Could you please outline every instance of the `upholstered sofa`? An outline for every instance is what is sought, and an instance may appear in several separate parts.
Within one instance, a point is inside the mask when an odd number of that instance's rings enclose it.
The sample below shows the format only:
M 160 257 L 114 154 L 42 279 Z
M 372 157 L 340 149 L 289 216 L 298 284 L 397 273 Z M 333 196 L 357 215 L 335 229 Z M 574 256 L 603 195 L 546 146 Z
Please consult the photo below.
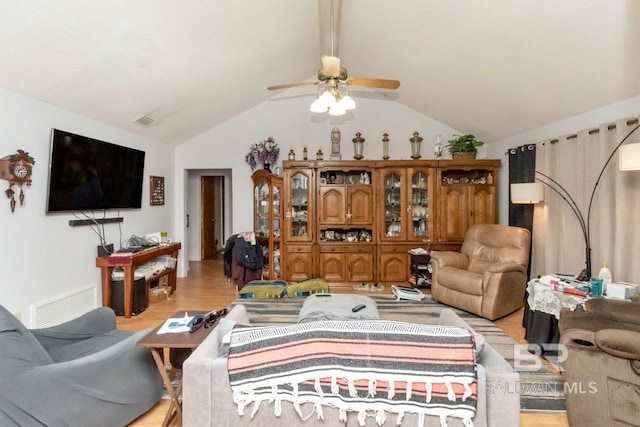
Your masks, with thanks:
M 524 228 L 495 224 L 475 224 L 468 229 L 460 252 L 444 251 L 431 253 L 431 264 L 433 269 L 431 294 L 433 299 L 447 305 L 458 308 L 491 320 L 506 316 L 523 306 L 526 287 L 530 248 L 530 232 Z
M 163 391 L 161 378 L 148 349 L 135 346 L 136 342 L 150 331 L 144 330 L 136 333 L 116 329 L 116 318 L 113 309 L 103 307 L 95 309 L 71 321 L 48 328 L 29 330 L 5 308 L 0 305 L 0 425 L 4 427 L 13 426 L 85 426 L 89 427 L 124 426 L 146 412 L 160 400 Z
M 217 327 L 183 364 L 183 426 L 188 427 L 199 427 L 225 425 L 244 426 L 270 426 L 277 425 L 290 426 L 294 425 L 317 426 L 337 425 L 360 426 L 356 413 L 349 413 L 347 423 L 340 423 L 338 409 L 328 407 L 324 409 L 324 421 L 314 416 L 302 421 L 291 403 L 283 402 L 281 415 L 276 419 L 273 408 L 264 403 L 251 419 L 251 408 L 247 408 L 241 417 L 238 413 L 238 409 L 233 400 L 227 367 L 227 358 L 220 356 L 222 341 L 222 328 Z M 474 427 L 491 426 L 519 426 L 520 397 L 517 391 L 518 373 L 489 345 L 485 343 L 483 337 L 476 334 L 476 342 L 480 350 L 477 356 L 478 394 L 477 409 L 473 422 Z M 450 309 L 443 309 L 438 324 L 461 327 L 473 331 L 465 322 Z M 232 309 L 226 319 L 247 324 L 249 320 L 244 306 L 238 305 Z M 403 426 L 418 426 L 418 416 L 407 412 L 402 421 Z M 425 426 L 441 426 L 440 418 L 436 416 L 426 416 Z M 388 416 L 380 426 L 396 426 L 396 417 Z M 463 422 L 456 418 L 448 418 L 448 427 L 463 426 Z M 378 426 L 375 418 L 367 417 L 365 426 Z M 302 412 L 310 412 L 303 407 Z
M 560 314 L 559 325 L 561 337 L 559 342 L 565 346 L 566 352 L 561 360 L 563 378 L 566 383 L 565 395 L 569 425 L 574 426 L 640 426 L 640 303 L 634 302 L 597 298 L 586 301 L 586 311 L 574 311 L 564 308 Z

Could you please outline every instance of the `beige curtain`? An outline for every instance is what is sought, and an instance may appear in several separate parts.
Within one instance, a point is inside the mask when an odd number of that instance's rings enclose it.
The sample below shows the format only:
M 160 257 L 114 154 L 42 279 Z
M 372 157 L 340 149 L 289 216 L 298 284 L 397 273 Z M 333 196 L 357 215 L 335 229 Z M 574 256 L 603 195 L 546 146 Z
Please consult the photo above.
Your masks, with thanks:
M 581 130 L 574 135 L 569 135 L 537 143 L 536 170 L 552 178 L 565 188 L 574 200 L 590 231 L 592 276 L 596 276 L 604 261 L 612 271 L 613 280 L 640 283 L 640 179 L 640 171 L 618 171 L 618 151 L 605 168 L 593 197 L 590 219 L 588 213 L 590 200 L 599 175 L 605 163 L 615 148 L 638 123 L 638 118 L 629 118 L 601 125 L 597 128 Z M 545 201 L 535 206 L 534 217 L 532 261 L 532 277 L 548 273 L 562 273 L 577 274 L 585 268 L 585 241 L 578 220 L 567 202 L 545 185 Z M 625 144 L 640 143 L 640 128 L 627 139 Z

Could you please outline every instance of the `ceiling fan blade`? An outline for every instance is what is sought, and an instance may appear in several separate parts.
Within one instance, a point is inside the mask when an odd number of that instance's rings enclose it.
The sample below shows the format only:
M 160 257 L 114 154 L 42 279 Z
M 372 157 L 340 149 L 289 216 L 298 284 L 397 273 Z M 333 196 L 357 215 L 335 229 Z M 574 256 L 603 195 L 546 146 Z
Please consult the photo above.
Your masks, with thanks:
M 276 90 L 294 87 L 310 85 L 315 85 L 319 83 L 315 81 L 309 81 L 307 82 L 302 82 L 285 84 L 272 86 L 267 87 L 268 90 Z
M 346 84 L 354 86 L 358 86 L 378 88 L 389 89 L 396 89 L 400 86 L 400 82 L 397 80 L 380 79 L 368 78 L 349 78 L 346 82 Z

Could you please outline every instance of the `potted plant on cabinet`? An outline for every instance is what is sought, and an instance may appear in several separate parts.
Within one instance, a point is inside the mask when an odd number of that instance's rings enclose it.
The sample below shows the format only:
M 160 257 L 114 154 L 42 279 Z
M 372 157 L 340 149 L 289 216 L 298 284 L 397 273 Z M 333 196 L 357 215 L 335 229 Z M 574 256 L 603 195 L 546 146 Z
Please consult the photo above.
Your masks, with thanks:
M 446 147 L 454 159 L 476 159 L 477 147 L 482 146 L 485 142 L 477 140 L 475 136 L 471 134 L 458 136 L 448 141 L 448 143 Z

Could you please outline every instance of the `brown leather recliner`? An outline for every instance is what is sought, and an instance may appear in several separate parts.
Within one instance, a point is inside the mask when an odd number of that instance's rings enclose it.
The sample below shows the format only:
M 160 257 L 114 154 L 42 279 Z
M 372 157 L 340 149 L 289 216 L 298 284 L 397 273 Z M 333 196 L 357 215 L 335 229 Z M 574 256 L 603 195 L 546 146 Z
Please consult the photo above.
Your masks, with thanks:
M 523 306 L 526 286 L 530 247 L 530 232 L 524 228 L 493 224 L 477 224 L 468 229 L 460 253 L 447 251 L 431 253 L 432 263 L 432 284 L 431 293 L 434 300 L 472 313 L 485 318 L 492 320 L 508 315 Z
M 565 352 L 558 355 L 565 384 L 564 390 L 569 424 L 573 426 L 617 426 L 621 427 L 640 426 L 640 303 L 599 298 L 586 301 L 586 312 L 572 311 L 565 308 L 560 312 L 559 327 L 561 336 L 560 343 L 565 346 Z

